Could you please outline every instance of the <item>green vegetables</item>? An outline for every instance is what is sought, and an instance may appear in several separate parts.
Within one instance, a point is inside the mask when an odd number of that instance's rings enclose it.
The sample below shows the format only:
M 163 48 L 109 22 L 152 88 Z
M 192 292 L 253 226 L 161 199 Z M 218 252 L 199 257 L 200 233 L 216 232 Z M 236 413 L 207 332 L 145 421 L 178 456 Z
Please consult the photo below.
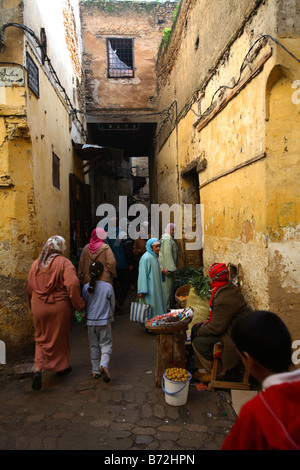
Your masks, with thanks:
M 194 288 L 195 292 L 199 298 L 209 297 L 210 293 L 210 282 L 208 277 L 203 274 L 203 267 L 198 268 L 188 267 L 183 267 L 177 274 L 175 280 L 175 289 L 177 289 L 183 285 L 190 285 Z

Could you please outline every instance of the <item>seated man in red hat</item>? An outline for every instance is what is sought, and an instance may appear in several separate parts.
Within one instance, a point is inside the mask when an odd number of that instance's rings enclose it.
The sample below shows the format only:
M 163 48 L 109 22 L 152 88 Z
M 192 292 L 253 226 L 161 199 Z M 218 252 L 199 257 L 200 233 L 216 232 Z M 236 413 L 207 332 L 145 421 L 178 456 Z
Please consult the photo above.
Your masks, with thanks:
M 193 376 L 194 379 L 198 379 L 209 382 L 213 359 L 213 348 L 215 343 L 222 342 L 222 356 L 221 361 L 222 369 L 218 372 L 220 376 L 224 376 L 230 370 L 237 366 L 240 361 L 240 358 L 237 352 L 231 337 L 231 330 L 233 325 L 236 320 L 251 311 L 242 294 L 239 287 L 233 284 L 229 279 L 229 271 L 225 264 L 221 263 L 214 263 L 209 270 L 209 276 L 212 290 L 210 302 L 209 318 L 193 326 L 192 336 L 194 336 L 192 343 L 195 356 L 195 364 L 198 369 Z

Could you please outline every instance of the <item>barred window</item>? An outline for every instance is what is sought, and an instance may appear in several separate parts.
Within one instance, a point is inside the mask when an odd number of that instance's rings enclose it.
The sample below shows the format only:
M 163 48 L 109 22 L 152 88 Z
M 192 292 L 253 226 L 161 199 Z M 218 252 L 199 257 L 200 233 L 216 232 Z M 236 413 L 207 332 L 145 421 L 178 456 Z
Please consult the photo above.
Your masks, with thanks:
M 108 78 L 117 78 L 134 77 L 133 60 L 133 39 L 108 38 L 107 41 L 108 67 Z

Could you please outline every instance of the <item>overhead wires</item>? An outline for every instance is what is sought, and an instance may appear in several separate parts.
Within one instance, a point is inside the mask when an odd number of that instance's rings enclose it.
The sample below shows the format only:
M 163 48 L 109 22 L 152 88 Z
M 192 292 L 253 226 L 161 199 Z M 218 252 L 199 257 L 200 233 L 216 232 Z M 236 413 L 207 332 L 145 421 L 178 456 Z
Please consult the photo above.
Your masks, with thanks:
M 70 110 L 70 113 L 76 121 L 80 129 L 81 133 L 85 140 L 87 139 L 87 133 L 82 123 L 79 119 L 77 115 L 77 110 L 73 105 L 69 97 L 65 88 L 62 84 L 52 64 L 50 59 L 47 55 L 44 47 L 41 43 L 39 39 L 34 32 L 34 31 L 25 25 L 17 23 L 7 23 L 2 26 L 0 30 L 0 53 L 4 53 L 6 47 L 5 43 L 6 39 L 4 32 L 6 28 L 10 27 L 14 27 L 22 29 L 28 33 L 32 36 L 43 53 L 45 62 L 46 60 L 49 67 L 49 71 L 52 75 L 56 84 L 60 89 L 64 96 L 67 105 Z
M 222 85 L 216 90 L 212 96 L 210 104 L 204 112 L 199 114 L 194 111 L 192 107 L 195 102 L 197 101 L 199 94 L 202 90 L 203 86 L 195 91 L 192 96 L 191 100 L 182 108 L 180 112 L 176 117 L 177 122 L 191 110 L 195 116 L 199 118 L 204 117 L 210 112 L 213 105 L 216 97 L 221 90 L 229 89 L 232 90 L 238 85 L 242 78 L 242 74 L 244 70 L 249 62 L 249 56 L 257 44 L 261 41 L 265 41 L 265 44 L 269 38 L 270 39 L 282 48 L 286 52 L 295 60 L 300 64 L 300 60 L 291 52 L 279 41 L 268 34 L 264 34 L 257 39 L 255 41 L 249 49 L 244 58 L 241 65 L 238 78 L 232 86 L 228 85 Z M 163 121 L 162 125 L 157 134 L 157 139 L 162 130 L 165 125 L 171 114 L 168 112 L 167 119 Z M 172 125 L 176 125 L 175 121 L 171 120 Z M 174 105 L 174 101 L 170 106 L 170 108 Z
M 128 114 L 131 119 L 135 117 L 143 117 L 158 116 L 162 118 L 156 137 L 156 141 L 168 122 L 170 122 L 172 126 L 191 110 L 196 117 L 203 117 L 210 111 L 219 92 L 226 89 L 232 90 L 238 85 L 242 78 L 242 74 L 244 70 L 249 62 L 249 55 L 260 41 L 266 41 L 269 39 L 279 46 L 300 64 L 300 60 L 279 41 L 267 34 L 261 36 L 252 44 L 244 58 L 241 65 L 238 78 L 232 86 L 228 85 L 222 85 L 213 93 L 210 104 L 204 113 L 197 114 L 192 107 L 197 100 L 202 88 L 197 89 L 193 94 L 190 100 L 181 110 L 179 114 L 177 112 L 177 100 L 174 100 L 168 107 L 161 111 L 145 113 Z M 0 28 L 0 53 L 3 53 L 5 49 L 5 37 L 4 32 L 6 28 L 11 26 L 23 29 L 33 37 L 39 47 L 43 51 L 44 59 L 48 64 L 50 73 L 51 73 L 57 86 L 63 94 L 67 105 L 73 117 L 77 122 L 81 130 L 82 136 L 86 139 L 87 133 L 77 114 L 83 114 L 86 116 L 99 116 L 99 112 L 86 112 L 76 109 L 73 105 L 52 64 L 50 59 L 47 55 L 45 50 L 39 39 L 31 29 L 25 25 L 17 23 L 7 23 Z M 113 119 L 124 118 L 125 114 L 120 115 L 112 114 Z

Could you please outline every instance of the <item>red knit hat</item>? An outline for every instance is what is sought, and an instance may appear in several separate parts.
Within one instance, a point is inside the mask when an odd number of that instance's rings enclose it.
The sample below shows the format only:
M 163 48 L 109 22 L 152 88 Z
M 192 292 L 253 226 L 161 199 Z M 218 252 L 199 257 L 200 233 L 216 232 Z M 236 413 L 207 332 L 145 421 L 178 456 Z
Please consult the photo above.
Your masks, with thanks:
M 215 263 L 210 267 L 209 272 L 209 276 L 212 280 L 213 282 L 218 281 L 228 281 L 229 277 L 229 271 L 225 263 Z

